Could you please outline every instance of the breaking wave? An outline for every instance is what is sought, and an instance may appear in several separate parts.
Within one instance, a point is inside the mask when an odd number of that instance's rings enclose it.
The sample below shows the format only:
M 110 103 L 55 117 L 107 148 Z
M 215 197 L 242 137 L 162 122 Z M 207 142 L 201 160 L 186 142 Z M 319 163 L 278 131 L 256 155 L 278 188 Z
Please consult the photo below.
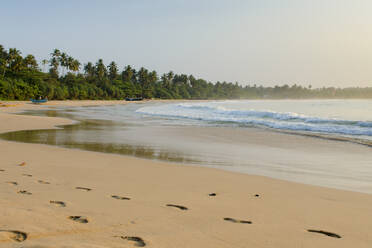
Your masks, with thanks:
M 155 116 L 178 118 L 212 122 L 217 122 L 236 123 L 242 125 L 262 126 L 277 129 L 297 131 L 306 131 L 323 133 L 349 135 L 368 136 L 372 136 L 372 121 L 345 120 L 332 118 L 323 118 L 290 112 L 278 112 L 269 110 L 239 109 L 229 108 L 221 105 L 221 103 L 217 104 L 209 102 L 210 103 L 188 103 L 166 104 L 154 106 L 148 106 L 140 108 L 136 111 L 138 113 Z

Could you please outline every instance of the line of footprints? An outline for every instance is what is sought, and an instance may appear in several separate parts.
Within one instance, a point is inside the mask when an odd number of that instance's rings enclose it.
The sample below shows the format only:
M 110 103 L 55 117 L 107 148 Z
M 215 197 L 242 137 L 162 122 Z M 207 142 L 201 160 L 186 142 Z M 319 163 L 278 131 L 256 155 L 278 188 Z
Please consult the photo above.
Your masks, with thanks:
M 14 230 L 1 230 L 0 228 L 0 233 L 7 234 L 8 238 L 16 242 L 22 242 L 26 240 L 29 235 L 25 232 Z M 141 237 L 131 236 L 113 236 L 130 242 L 132 242 L 134 246 L 141 247 L 147 246 L 145 242 Z M 335 233 L 330 232 L 322 230 L 307 229 L 308 232 L 321 234 L 330 237 L 339 239 L 342 237 Z M 245 220 L 241 220 L 229 217 L 226 217 L 222 219 L 228 222 L 242 224 L 253 224 L 252 221 Z M 69 216 L 68 219 L 80 223 L 85 224 L 89 223 L 88 218 L 83 216 Z M 166 204 L 166 206 L 178 209 L 182 211 L 190 210 L 186 207 L 181 205 L 171 204 Z M 51 200 L 49 204 L 55 205 L 61 207 L 66 207 L 67 205 L 64 201 Z M 115 195 L 111 195 L 112 199 L 123 200 L 130 200 L 132 198 Z M 93 190 L 91 188 L 83 187 L 75 187 L 75 189 L 80 190 L 88 192 Z M 21 190 L 16 193 L 27 195 L 32 195 L 32 193 L 26 190 Z M 5 183 L 13 185 L 18 185 L 18 183 L 14 181 L 9 181 Z M 41 184 L 50 184 L 49 182 L 41 180 L 36 181 Z M 218 193 L 209 193 L 208 196 L 211 197 L 216 197 Z M 32 177 L 32 175 L 28 174 L 21 174 L 27 177 Z M 24 166 L 27 164 L 23 162 L 17 166 Z M 254 197 L 259 198 L 260 196 L 259 194 L 255 194 Z M 5 172 L 5 169 L 0 169 L 0 172 Z

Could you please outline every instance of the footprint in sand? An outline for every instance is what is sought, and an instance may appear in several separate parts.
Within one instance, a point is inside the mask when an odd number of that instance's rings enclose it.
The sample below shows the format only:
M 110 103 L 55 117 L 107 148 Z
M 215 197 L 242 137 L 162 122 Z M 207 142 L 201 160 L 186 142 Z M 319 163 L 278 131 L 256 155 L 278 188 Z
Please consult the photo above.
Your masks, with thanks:
M 27 233 L 15 230 L 0 230 L 0 238 L 2 235 L 2 233 L 10 239 L 17 242 L 22 242 L 26 240 L 28 236 Z
M 309 229 L 310 230 L 306 230 L 309 232 L 322 234 L 330 237 L 337 238 L 341 238 L 341 236 L 337 234 L 334 233 L 321 230 L 317 230 Z
M 179 209 L 182 210 L 188 210 L 188 208 L 184 206 L 171 204 L 167 204 L 166 206 L 170 207 L 174 207 Z
M 76 189 L 88 191 L 91 191 L 92 189 L 84 187 L 76 187 Z
M 130 198 L 126 197 L 119 196 L 115 195 L 110 196 L 115 199 L 122 200 L 130 200 Z
M 234 223 L 248 224 L 252 224 L 252 222 L 250 221 L 242 220 L 238 220 L 233 218 L 229 218 L 227 217 L 223 219 L 226 221 L 228 221 Z
M 30 174 L 22 174 L 23 176 L 32 177 L 32 175 Z
M 16 193 L 28 195 L 32 195 L 32 193 L 25 190 L 21 190 Z
M 120 236 L 121 239 L 122 237 L 122 239 L 134 242 L 134 245 L 138 247 L 142 247 L 146 246 L 146 244 L 142 238 L 134 236 Z
M 6 183 L 14 185 L 18 185 L 18 183 L 13 181 L 10 181 L 6 182 Z
M 50 204 L 56 205 L 62 207 L 66 207 L 66 203 L 62 201 L 56 201 L 52 200 L 51 199 Z
M 49 182 L 41 180 L 36 181 L 41 184 L 51 184 Z
M 89 222 L 87 218 L 82 216 L 69 216 L 68 218 L 76 222 L 83 223 L 85 224 Z

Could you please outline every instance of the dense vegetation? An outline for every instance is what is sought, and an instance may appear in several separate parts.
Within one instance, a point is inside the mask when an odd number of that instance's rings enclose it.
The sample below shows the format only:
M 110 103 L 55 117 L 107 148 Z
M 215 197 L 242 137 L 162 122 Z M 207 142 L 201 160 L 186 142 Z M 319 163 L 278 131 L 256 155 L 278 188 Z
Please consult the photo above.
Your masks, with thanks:
M 271 98 L 275 99 L 292 98 L 372 98 L 372 87 L 364 88 L 355 87 L 342 89 L 331 87 L 314 89 L 297 85 L 287 86 L 264 87 L 255 85 L 251 86 L 242 86 L 237 83 L 218 82 L 212 83 L 202 79 L 197 79 L 191 75 L 168 73 L 164 74 L 159 77 L 156 71 L 150 71 L 142 67 L 137 70 L 128 65 L 121 72 L 116 63 L 112 61 L 107 67 L 100 58 L 95 64 L 90 62 L 84 65 L 81 72 L 81 65 L 79 61 L 57 49 L 53 51 L 49 60 L 44 59 L 41 63 L 41 68 L 33 55 L 22 56 L 20 51 L 14 48 L 6 49 L 0 44 L 0 99 L 7 100 L 27 100 L 31 98 L 46 97 L 57 100 L 72 99 L 122 99 L 126 97 L 135 97 L 171 99 L 250 99 Z

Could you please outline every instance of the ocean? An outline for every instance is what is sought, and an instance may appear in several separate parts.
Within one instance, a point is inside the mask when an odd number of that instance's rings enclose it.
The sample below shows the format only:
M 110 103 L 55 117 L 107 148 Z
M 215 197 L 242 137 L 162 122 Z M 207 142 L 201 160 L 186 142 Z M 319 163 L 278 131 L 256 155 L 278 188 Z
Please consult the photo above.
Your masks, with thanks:
M 179 124 L 185 124 L 185 120 L 195 120 L 194 124 L 231 125 L 242 127 L 249 126 L 263 127 L 281 130 L 299 131 L 317 134 L 328 134 L 338 136 L 343 136 L 368 140 L 372 140 L 372 100 L 241 100 L 239 101 L 227 101 L 184 103 L 163 104 L 156 106 L 150 106 L 139 108 L 136 113 L 155 116 L 164 118 L 165 123 L 168 118 L 179 119 Z

